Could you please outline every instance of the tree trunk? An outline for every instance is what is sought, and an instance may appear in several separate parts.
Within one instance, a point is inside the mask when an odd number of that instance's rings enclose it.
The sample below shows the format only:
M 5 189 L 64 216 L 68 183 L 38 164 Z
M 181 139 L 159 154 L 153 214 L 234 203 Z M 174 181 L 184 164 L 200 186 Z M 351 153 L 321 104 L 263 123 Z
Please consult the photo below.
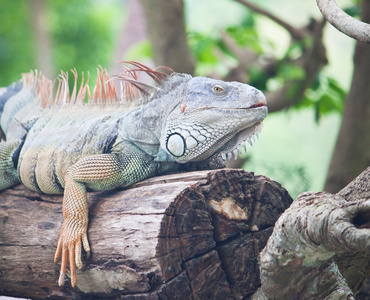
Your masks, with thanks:
M 31 23 L 33 28 L 33 32 L 36 43 L 37 68 L 41 71 L 49 78 L 55 77 L 55 72 L 52 55 L 51 39 L 50 37 L 48 25 L 46 18 L 47 18 L 47 10 L 48 2 L 39 0 L 31 0 L 29 4 L 31 13 Z
M 348 94 L 344 110 L 342 123 L 332 159 L 330 165 L 324 190 L 332 193 L 337 192 L 347 184 L 363 170 L 370 165 L 370 88 L 369 80 L 370 76 L 370 45 L 362 42 L 357 42 L 354 57 L 354 70 L 352 82 L 349 94 Z M 362 3 L 362 20 L 367 23 L 370 23 L 370 0 L 364 0 Z
M 138 0 L 129 0 L 127 4 L 121 3 L 122 14 L 126 9 L 128 12 L 127 20 L 121 23 L 120 29 L 116 37 L 115 53 L 112 60 L 113 62 L 109 69 L 109 74 L 119 74 L 122 72 L 121 65 L 116 62 L 119 61 L 127 60 L 126 54 L 130 47 L 146 39 L 147 37 L 146 23 L 140 3 Z M 119 90 L 119 85 L 118 81 L 112 81 L 116 84 L 116 89 Z
M 142 0 L 141 3 L 144 9 L 149 37 L 152 44 L 154 60 L 158 66 L 166 66 L 172 68 L 177 72 L 184 73 L 193 74 L 195 67 L 193 58 L 187 42 L 187 36 L 185 28 L 184 11 L 184 4 L 182 0 Z
M 289 206 L 292 200 L 288 193 L 277 183 L 263 176 L 258 176 L 239 170 L 220 170 L 186 173 L 153 178 L 124 190 L 89 194 L 89 237 L 92 250 L 92 256 L 83 271 L 77 271 L 77 287 L 72 289 L 68 281 L 62 292 L 57 286 L 59 265 L 52 262 L 62 221 L 61 196 L 41 195 L 20 186 L 1 192 L 0 231 L 0 294 L 5 295 L 32 298 L 61 297 L 111 297 L 125 299 L 239 299 L 250 296 L 259 286 L 257 256 L 263 248 L 279 215 Z

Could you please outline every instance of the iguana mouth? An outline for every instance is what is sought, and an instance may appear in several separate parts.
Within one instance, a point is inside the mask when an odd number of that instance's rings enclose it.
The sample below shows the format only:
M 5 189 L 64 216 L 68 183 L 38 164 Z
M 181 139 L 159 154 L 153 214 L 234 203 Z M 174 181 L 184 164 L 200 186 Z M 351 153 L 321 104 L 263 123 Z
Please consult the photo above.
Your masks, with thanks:
M 266 102 L 260 102 L 247 107 L 234 107 L 222 108 L 210 106 L 197 108 L 196 110 L 192 111 L 192 113 L 207 110 L 213 110 L 222 112 L 229 111 L 246 111 L 250 109 L 265 107 L 267 106 Z
M 224 163 L 230 161 L 234 155 L 235 161 L 238 157 L 238 154 L 242 154 L 242 148 L 246 154 L 247 148 L 246 143 L 249 143 L 252 147 L 254 140 L 259 138 L 259 134 L 262 130 L 263 126 L 262 122 L 256 124 L 251 127 L 244 129 L 240 131 L 236 134 L 228 141 L 220 152 L 219 157 Z
M 257 108 L 267 106 L 266 102 L 260 102 L 258 103 L 257 103 L 249 107 L 250 108 Z

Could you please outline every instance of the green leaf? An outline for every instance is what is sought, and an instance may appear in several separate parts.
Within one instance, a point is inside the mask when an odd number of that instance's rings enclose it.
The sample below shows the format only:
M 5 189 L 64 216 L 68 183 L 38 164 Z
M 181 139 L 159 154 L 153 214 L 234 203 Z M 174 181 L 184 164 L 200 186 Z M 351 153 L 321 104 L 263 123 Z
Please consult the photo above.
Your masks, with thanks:
M 349 15 L 355 18 L 359 17 L 360 15 L 360 8 L 358 4 L 357 5 L 353 5 L 345 8 L 342 10 Z
M 342 113 L 344 108 L 344 104 L 346 97 L 347 93 L 336 80 L 331 77 L 326 76 L 322 71 L 315 79 L 311 87 L 305 91 L 304 98 L 294 107 L 298 108 L 303 108 L 312 107 L 315 112 L 315 118 L 316 122 L 319 122 L 320 118 L 325 115 L 331 113 Z
M 279 69 L 279 75 L 283 77 L 283 79 L 287 81 L 290 80 L 297 80 L 301 79 L 305 77 L 306 73 L 304 69 L 295 64 L 282 64 L 280 68 Z
M 241 27 L 237 26 L 239 27 L 230 27 L 226 30 L 229 35 L 235 40 L 237 44 L 243 47 L 247 47 L 252 49 L 254 52 L 259 53 L 263 53 L 263 50 L 260 44 L 261 44 L 260 40 L 259 39 L 258 34 L 255 28 L 243 27 Z
M 335 79 L 329 77 L 328 80 L 328 85 L 331 90 L 336 93 L 342 102 L 344 102 L 344 100 L 347 94 L 345 90 L 343 89 Z
M 205 36 L 199 33 L 193 32 L 191 33 L 190 33 L 188 37 L 189 41 L 189 44 L 192 50 L 193 54 L 198 61 L 202 63 L 210 63 L 215 64 L 218 62 L 218 58 L 215 54 L 215 50 L 218 46 L 219 41 L 208 36 Z

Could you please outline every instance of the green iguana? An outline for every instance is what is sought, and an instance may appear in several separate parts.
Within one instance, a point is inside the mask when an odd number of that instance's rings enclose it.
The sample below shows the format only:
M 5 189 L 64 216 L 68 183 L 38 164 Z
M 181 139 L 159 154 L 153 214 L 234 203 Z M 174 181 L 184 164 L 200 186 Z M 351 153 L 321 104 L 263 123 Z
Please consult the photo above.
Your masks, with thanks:
M 167 74 L 165 70 L 152 69 L 135 62 L 126 62 L 123 74 L 118 76 L 124 100 L 118 98 L 114 87 L 105 70 L 98 71 L 97 83 L 91 96 L 88 84 L 83 80 L 77 93 L 77 75 L 74 69 L 75 84 L 71 95 L 68 88 L 68 77 L 65 72 L 60 75 L 58 89 L 53 97 L 53 82 L 36 72 L 24 74 L 22 80 L 0 91 L 0 125 L 6 140 L 0 143 L 0 191 L 21 183 L 32 190 L 49 194 L 64 194 L 63 203 L 64 219 L 54 260 L 62 259 L 59 285 L 64 285 L 67 263 L 69 259 L 72 286 L 76 285 L 76 267 L 82 268 L 81 252 L 82 248 L 90 255 L 90 248 L 87 235 L 88 221 L 87 189 L 102 191 L 130 185 L 153 176 L 176 172 L 224 167 L 233 154 L 237 156 L 247 141 L 251 143 L 251 139 L 261 131 L 263 119 L 267 116 L 266 100 L 262 92 L 251 86 L 236 82 L 228 82 L 176 73 L 167 68 L 171 74 Z M 158 86 L 146 84 L 137 79 L 137 73 L 145 73 L 155 80 Z M 84 103 L 87 93 L 89 101 Z

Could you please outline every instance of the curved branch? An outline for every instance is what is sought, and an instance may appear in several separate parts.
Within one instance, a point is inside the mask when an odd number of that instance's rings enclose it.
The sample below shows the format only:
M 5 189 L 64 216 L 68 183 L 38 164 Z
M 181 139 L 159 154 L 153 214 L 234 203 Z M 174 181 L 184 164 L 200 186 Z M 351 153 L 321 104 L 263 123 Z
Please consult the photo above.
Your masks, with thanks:
M 335 0 L 316 0 L 318 6 L 321 12 L 327 21 L 337 29 L 342 32 L 348 36 L 353 38 L 361 42 L 370 43 L 370 24 L 365 23 L 358 20 L 352 17 L 347 14 L 336 4 Z
M 283 214 L 275 224 L 274 230 L 259 258 L 260 266 L 261 288 L 254 294 L 252 299 L 291 299 L 299 297 L 301 299 L 353 299 L 364 279 L 369 275 L 370 237 L 369 221 L 370 211 L 370 200 L 365 190 L 369 190 L 369 183 L 364 181 L 369 178 L 370 168 L 368 168 L 344 191 L 338 194 L 303 192 Z M 358 257 L 358 271 L 345 272 L 353 264 L 353 260 L 348 260 L 348 255 L 353 257 L 361 253 Z M 339 273 L 336 261 L 344 256 L 347 260 L 348 265 L 343 265 Z M 355 201 L 347 201 L 346 195 L 356 194 Z M 349 275 L 355 278 L 348 278 L 344 275 Z M 358 279 L 351 284 L 352 279 Z
M 236 2 L 238 2 L 249 8 L 257 13 L 258 13 L 267 17 L 273 21 L 287 30 L 290 34 L 293 39 L 298 40 L 303 40 L 306 36 L 305 32 L 301 29 L 296 28 L 288 23 L 282 19 L 279 18 L 273 14 L 248 1 L 244 0 L 236 0 Z

